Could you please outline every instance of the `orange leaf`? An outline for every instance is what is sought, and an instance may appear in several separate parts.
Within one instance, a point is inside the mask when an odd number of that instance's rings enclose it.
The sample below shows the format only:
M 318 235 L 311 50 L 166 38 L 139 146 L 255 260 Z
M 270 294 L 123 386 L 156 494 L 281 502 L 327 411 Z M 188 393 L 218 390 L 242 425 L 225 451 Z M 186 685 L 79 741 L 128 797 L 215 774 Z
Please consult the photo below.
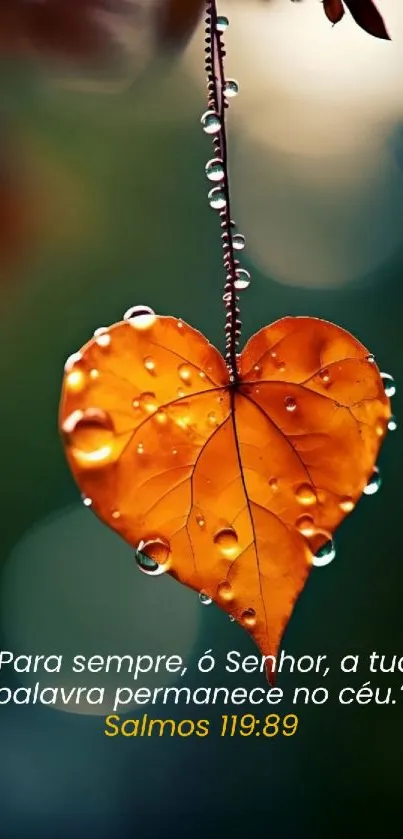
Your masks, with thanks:
M 368 351 L 344 329 L 314 318 L 285 318 L 259 331 L 247 343 L 239 359 L 239 382 L 231 384 L 224 359 L 202 334 L 176 318 L 143 314 L 96 332 L 94 338 L 67 362 L 60 411 L 60 424 L 70 466 L 80 488 L 99 517 L 146 557 L 158 572 L 166 570 L 179 581 L 208 596 L 248 630 L 264 655 L 275 655 L 296 601 L 310 572 L 315 552 L 331 541 L 331 534 L 359 499 L 371 475 L 391 412 L 380 373 Z

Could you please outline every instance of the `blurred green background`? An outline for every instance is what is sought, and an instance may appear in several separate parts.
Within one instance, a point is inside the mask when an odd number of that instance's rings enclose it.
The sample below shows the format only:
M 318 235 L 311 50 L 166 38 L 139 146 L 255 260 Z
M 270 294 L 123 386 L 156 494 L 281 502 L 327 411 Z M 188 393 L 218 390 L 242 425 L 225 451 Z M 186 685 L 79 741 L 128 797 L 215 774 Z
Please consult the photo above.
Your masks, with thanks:
M 8 232 L 1 247 L 0 415 L 2 447 L 1 557 L 2 561 L 1 618 L 3 648 L 36 653 L 183 652 L 189 665 L 188 685 L 198 685 L 197 658 L 210 647 L 222 663 L 228 650 L 255 651 L 247 635 L 214 606 L 202 608 L 195 595 L 170 580 L 148 580 L 134 569 L 131 551 L 81 507 L 79 494 L 67 468 L 57 430 L 58 404 L 64 361 L 100 327 L 118 321 L 129 306 L 145 303 L 160 313 L 183 317 L 223 350 L 222 274 L 218 220 L 207 206 L 204 167 L 211 145 L 199 127 L 205 94 L 185 64 L 158 59 L 137 82 L 113 96 L 62 90 L 48 71 L 11 56 L 1 63 L 4 178 L 0 183 L 0 203 L 6 201 Z M 299 707 L 300 730 L 291 740 L 242 738 L 107 740 L 101 717 L 36 707 L 0 707 L 1 766 L 0 771 L 1 837 L 66 834 L 179 836 L 263 832 L 274 837 L 373 835 L 379 818 L 382 838 L 392 836 L 401 793 L 402 706 L 339 706 L 335 697 L 344 683 L 360 685 L 367 679 L 365 668 L 349 679 L 338 672 L 337 660 L 347 653 L 402 653 L 403 543 L 400 529 L 402 442 L 400 429 L 388 436 L 379 459 L 384 484 L 375 498 L 364 497 L 337 534 L 337 561 L 313 574 L 288 627 L 283 647 L 294 655 L 328 653 L 334 668 L 325 682 L 332 694 L 328 705 Z M 394 409 L 399 422 L 403 368 L 401 341 L 403 251 L 399 244 L 375 268 L 343 284 L 310 288 L 277 281 L 260 269 L 252 251 L 246 250 L 245 264 L 253 279 L 242 299 L 243 340 L 263 325 L 287 314 L 309 314 L 334 321 L 354 333 L 398 381 Z M 156 715 L 218 719 L 225 708 L 164 707 Z M 219 666 L 203 683 L 251 686 L 264 678 L 230 676 Z M 238 191 L 237 133 L 231 124 L 232 169 L 235 203 L 243 203 Z M 372 677 L 372 685 L 400 685 L 399 675 Z M 289 693 L 295 680 L 285 674 L 277 682 Z M 302 682 L 313 689 L 319 681 L 311 674 Z M 254 201 L 249 200 L 249 226 L 253 228 Z M 294 239 L 285 231 L 286 248 L 292 253 Z

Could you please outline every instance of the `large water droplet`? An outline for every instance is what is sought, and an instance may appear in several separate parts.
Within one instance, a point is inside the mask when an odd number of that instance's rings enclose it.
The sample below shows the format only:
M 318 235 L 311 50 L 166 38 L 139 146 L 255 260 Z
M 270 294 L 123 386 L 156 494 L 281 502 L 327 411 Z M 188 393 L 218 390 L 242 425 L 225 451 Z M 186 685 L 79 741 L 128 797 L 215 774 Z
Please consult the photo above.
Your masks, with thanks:
M 397 421 L 394 415 L 389 418 L 388 425 L 388 430 L 391 431 L 395 431 L 397 428 Z
M 199 595 L 199 599 L 201 604 L 206 606 L 211 605 L 212 602 L 212 598 L 208 595 L 202 592 Z
M 244 235 L 239 233 L 235 233 L 232 237 L 232 243 L 234 250 L 239 251 L 243 250 L 245 246 L 245 237 Z
M 236 531 L 231 527 L 227 527 L 219 530 L 214 537 L 214 543 L 223 555 L 230 558 L 236 555 L 239 551 L 238 537 Z
M 156 313 L 148 306 L 139 305 L 130 308 L 124 313 L 123 319 L 130 322 L 133 327 L 141 331 L 149 329 L 156 321 Z
M 389 399 L 394 396 L 396 392 L 396 387 L 394 377 L 389 374 L 385 373 L 381 373 L 381 377 L 383 381 L 384 388 L 385 394 Z
M 217 157 L 208 161 L 205 168 L 206 175 L 209 180 L 213 182 L 219 182 L 223 180 L 225 176 L 225 172 L 223 164 L 222 159 Z
M 229 25 L 229 21 L 227 17 L 225 16 L 219 15 L 221 16 L 217 16 L 216 23 L 216 27 L 217 31 L 222 32 L 223 32 L 227 29 Z
M 233 79 L 229 79 L 225 81 L 224 91 L 227 98 L 234 98 L 238 94 L 239 90 L 239 85 L 237 81 Z
M 242 290 L 247 288 L 250 284 L 251 278 L 249 272 L 244 269 L 237 269 L 236 274 L 236 278 L 234 282 L 234 285 L 237 290 Z
M 370 477 L 364 490 L 364 494 L 368 495 L 372 495 L 376 493 L 380 488 L 382 481 L 381 475 L 378 467 L 374 467 L 374 469 Z
M 111 416 L 104 411 L 96 408 L 89 408 L 84 411 L 76 410 L 66 418 L 62 425 L 62 431 L 65 436 L 67 445 L 76 450 L 75 457 L 79 459 L 82 466 L 101 465 L 110 459 L 113 450 L 114 434 L 114 428 Z
M 226 196 L 224 190 L 220 187 L 214 187 L 208 194 L 208 200 L 210 205 L 213 209 L 218 210 L 224 209 L 226 205 Z
M 208 110 L 202 115 L 201 122 L 203 129 L 207 134 L 212 135 L 216 134 L 220 131 L 221 127 L 221 122 L 219 117 L 217 113 L 212 110 Z
M 142 572 L 149 575 L 158 576 L 166 572 L 169 566 L 170 546 L 167 541 L 159 537 L 155 537 L 145 541 L 141 540 L 136 550 L 135 559 L 138 566 Z
M 327 565 L 332 562 L 336 555 L 336 551 L 334 542 L 332 538 L 331 538 L 323 544 L 323 546 L 316 551 L 312 558 L 312 564 L 316 567 L 323 567 Z
M 302 484 L 297 488 L 296 492 L 296 496 L 299 503 L 305 506 L 310 506 L 316 503 L 317 499 L 316 494 L 313 489 L 309 484 Z

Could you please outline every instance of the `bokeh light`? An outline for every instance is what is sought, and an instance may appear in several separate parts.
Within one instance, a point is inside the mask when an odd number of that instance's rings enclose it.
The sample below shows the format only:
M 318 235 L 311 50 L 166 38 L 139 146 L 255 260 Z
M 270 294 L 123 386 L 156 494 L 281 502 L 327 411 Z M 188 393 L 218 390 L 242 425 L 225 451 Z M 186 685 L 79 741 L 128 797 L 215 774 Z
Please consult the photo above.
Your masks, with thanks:
M 76 674 L 70 671 L 74 655 L 170 655 L 176 654 L 187 660 L 197 639 L 202 608 L 196 593 L 180 585 L 166 574 L 155 579 L 142 574 L 135 565 L 133 550 L 103 524 L 86 508 L 73 506 L 45 519 L 28 532 L 11 553 L 3 573 L 0 609 L 5 642 L 15 654 L 63 654 L 63 668 L 59 674 L 20 674 L 21 683 L 28 686 L 40 681 L 43 686 L 85 687 L 99 686 L 105 688 L 104 704 L 90 705 L 86 703 L 50 706 L 77 713 L 103 714 L 110 711 L 116 686 L 166 687 L 178 680 L 180 674 L 163 671 L 146 675 L 134 682 L 132 675 L 122 672 Z

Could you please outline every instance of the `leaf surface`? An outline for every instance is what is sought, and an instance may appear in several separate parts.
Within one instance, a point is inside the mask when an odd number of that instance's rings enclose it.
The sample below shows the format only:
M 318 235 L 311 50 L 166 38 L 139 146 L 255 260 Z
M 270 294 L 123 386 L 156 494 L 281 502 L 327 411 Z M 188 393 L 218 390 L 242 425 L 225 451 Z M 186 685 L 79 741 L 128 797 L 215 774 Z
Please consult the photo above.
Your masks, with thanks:
M 232 386 L 224 359 L 203 335 L 179 319 L 158 316 L 144 328 L 139 328 L 140 317 L 96 332 L 95 337 L 67 362 L 60 408 L 60 425 L 72 474 L 97 515 L 127 541 L 184 584 L 212 598 L 223 609 L 232 616 L 252 635 L 263 655 L 275 655 L 297 599 L 312 568 L 313 557 L 357 503 L 371 475 L 391 412 L 380 373 L 365 347 L 343 329 L 315 318 L 285 318 L 259 331 L 247 343 L 239 359 L 240 381 Z

